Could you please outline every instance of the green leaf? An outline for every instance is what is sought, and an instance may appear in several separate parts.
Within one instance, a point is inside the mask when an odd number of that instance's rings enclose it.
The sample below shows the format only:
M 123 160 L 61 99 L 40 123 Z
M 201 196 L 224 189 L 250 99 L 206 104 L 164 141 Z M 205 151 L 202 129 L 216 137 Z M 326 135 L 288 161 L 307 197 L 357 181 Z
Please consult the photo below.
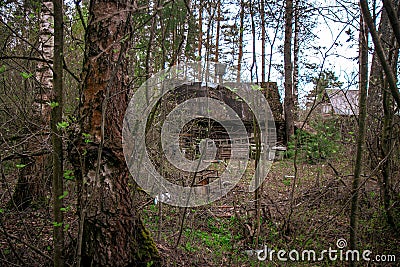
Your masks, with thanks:
M 25 79 L 27 79 L 33 76 L 33 74 L 31 73 L 21 72 L 20 75 Z
M 67 197 L 69 193 L 67 192 L 69 191 L 65 191 L 64 190 L 63 195 L 59 196 L 58 199 L 62 199 L 66 197 L 66 195 Z
M 16 166 L 15 164 L 16 168 L 20 169 L 25 167 L 27 165 L 25 164 L 16 164 Z
M 126 36 L 119 41 L 122 43 L 123 43 L 127 41 L 129 37 L 129 35 Z
M 83 138 L 90 138 L 91 136 L 92 135 L 87 133 L 83 133 L 81 134 L 85 137 Z
M 64 230 L 65 232 L 68 231 L 68 230 L 70 226 L 69 224 L 65 224 L 64 226 Z
M 55 227 L 59 227 L 63 225 L 63 223 L 61 222 L 52 222 L 53 226 Z
M 87 143 L 91 142 L 91 135 L 87 133 L 82 133 L 83 137 L 85 138 L 84 142 Z
M 0 68 L 0 74 L 5 72 L 6 70 L 6 66 L 4 65 L 3 64 Z
M 254 91 L 255 90 L 261 91 L 262 90 L 261 86 L 257 85 L 251 85 L 251 87 Z
M 60 211 L 64 212 L 68 212 L 71 208 L 71 206 L 66 206 L 68 207 L 63 208 L 65 207 L 60 208 Z
M 65 170 L 63 176 L 66 180 L 73 180 L 74 178 L 73 171 L 71 170 Z
M 290 179 L 285 179 L 284 181 L 283 179 L 283 184 L 286 186 L 290 186 L 291 182 Z
M 58 107 L 59 105 L 59 103 L 57 102 L 48 102 L 47 104 L 52 108 Z
M 58 122 L 57 124 L 57 128 L 60 129 L 65 128 L 69 126 L 69 123 L 65 121 L 61 122 Z

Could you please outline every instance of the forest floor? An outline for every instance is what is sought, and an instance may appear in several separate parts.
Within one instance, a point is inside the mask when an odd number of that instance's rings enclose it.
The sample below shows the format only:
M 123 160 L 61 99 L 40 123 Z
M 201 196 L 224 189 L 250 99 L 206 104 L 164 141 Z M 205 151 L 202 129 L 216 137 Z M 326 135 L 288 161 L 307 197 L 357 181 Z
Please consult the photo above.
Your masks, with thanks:
M 180 234 L 182 216 L 184 209 L 167 205 L 155 204 L 152 198 L 144 194 L 141 199 L 143 204 L 142 217 L 145 224 L 152 234 L 163 260 L 163 266 L 348 266 L 348 260 L 330 260 L 327 253 L 322 260 L 310 261 L 304 260 L 283 262 L 278 260 L 276 252 L 283 249 L 288 253 L 292 250 L 300 251 L 300 258 L 302 250 L 315 250 L 317 259 L 323 250 L 336 250 L 339 238 L 349 241 L 350 194 L 353 168 L 352 158 L 346 157 L 338 158 L 314 164 L 297 163 L 297 180 L 294 187 L 293 201 L 290 201 L 294 173 L 293 158 L 274 162 L 264 184 L 261 203 L 260 230 L 256 241 L 254 193 L 247 192 L 246 178 L 236 185 L 228 194 L 219 200 L 205 206 L 187 209 L 179 243 L 177 242 Z M 0 266 L 51 266 L 52 248 L 52 212 L 48 204 L 37 208 L 32 207 L 22 212 L 7 210 L 5 206 L 12 191 L 12 176 L 7 176 L 11 181 L 3 181 L 0 190 L 1 201 L 0 212 Z M 375 263 L 360 261 L 360 266 L 397 266 L 400 259 L 400 239 L 385 223 L 379 198 L 379 187 L 375 178 L 370 177 L 360 192 L 359 251 L 372 250 L 371 259 L 376 255 L 395 255 L 397 262 Z M 66 197 L 65 224 L 66 241 L 70 248 L 74 247 L 78 225 L 75 203 L 74 182 L 67 182 L 66 189 L 70 194 Z M 265 250 L 265 248 L 276 251 L 272 259 L 262 260 L 257 259 L 256 250 Z M 252 174 L 250 167 L 246 176 L 248 181 Z M 73 251 L 66 251 L 69 255 L 73 255 Z M 344 253 L 348 246 L 342 249 Z M 46 200 L 51 203 L 50 197 Z
M 294 172 L 293 159 L 275 161 L 264 184 L 261 205 L 260 232 L 257 239 L 254 193 L 247 192 L 247 186 L 241 182 L 223 198 L 206 206 L 187 209 L 181 237 L 177 245 L 184 209 L 150 202 L 143 210 L 143 217 L 147 226 L 151 231 L 164 260 L 164 266 L 339 266 L 347 266 L 346 253 L 349 243 L 349 223 L 351 187 L 353 167 L 352 160 L 343 158 L 315 164 L 299 163 L 297 167 L 297 178 L 293 200 L 290 201 Z M 379 202 L 379 188 L 376 180 L 369 178 L 360 192 L 359 248 L 360 252 L 360 266 L 394 266 L 398 266 L 400 259 L 400 241 L 386 225 Z M 362 255 L 363 250 L 372 250 L 371 259 L 378 255 L 386 256 L 393 255 L 397 256 L 397 262 L 363 262 Z M 299 260 L 291 261 L 287 253 L 288 262 L 278 260 L 276 252 L 283 249 L 288 253 L 292 250 L 299 252 Z M 315 250 L 317 261 L 308 261 L 307 253 L 302 261 L 302 250 Z M 338 250 L 338 259 L 330 258 L 326 253 L 320 261 L 322 250 Z M 275 252 L 270 259 L 259 260 L 257 256 L 257 249 L 262 259 L 266 248 Z M 336 246 L 340 242 L 341 250 Z M 292 258 L 296 258 L 296 254 L 292 254 Z M 343 260 L 339 260 L 342 253 Z M 251 171 L 247 175 L 252 175 Z

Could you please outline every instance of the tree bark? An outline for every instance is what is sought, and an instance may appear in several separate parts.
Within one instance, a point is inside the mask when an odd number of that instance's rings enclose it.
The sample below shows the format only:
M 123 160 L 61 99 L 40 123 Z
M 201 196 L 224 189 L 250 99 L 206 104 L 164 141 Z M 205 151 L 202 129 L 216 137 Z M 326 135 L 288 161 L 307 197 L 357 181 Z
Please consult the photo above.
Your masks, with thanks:
M 383 5 L 388 15 L 389 20 L 391 25 L 398 44 L 400 47 L 400 27 L 399 18 L 398 20 L 400 10 L 400 6 L 398 7 L 397 14 L 392 2 L 392 0 L 383 0 Z
M 288 142 L 290 138 L 294 133 L 294 117 L 293 86 L 293 80 L 292 82 L 293 74 L 293 68 L 291 56 L 292 52 L 291 48 L 292 36 L 292 31 L 293 9 L 293 0 L 286 0 L 285 13 L 285 29 L 284 52 L 284 70 L 285 80 L 284 84 L 285 90 L 284 111 L 285 115 L 286 135 L 286 141 Z
M 53 237 L 54 249 L 53 262 L 55 267 L 60 267 L 64 266 L 64 259 L 63 255 L 64 247 L 64 230 L 63 211 L 60 210 L 63 206 L 63 180 L 63 146 L 62 131 L 57 124 L 62 122 L 63 104 L 63 45 L 64 41 L 63 28 L 63 0 L 53 0 L 54 18 L 54 46 L 53 67 L 54 71 L 53 78 L 53 83 L 52 102 L 59 104 L 51 109 L 51 119 L 50 123 L 52 136 L 52 142 L 53 176 L 52 181 L 53 203 L 53 219 L 54 223 L 53 228 Z
M 382 165 L 382 172 L 381 190 L 383 197 L 383 205 L 385 210 L 386 220 L 388 224 L 394 231 L 398 232 L 398 224 L 396 220 L 397 217 L 392 206 L 394 199 L 392 187 L 392 176 L 394 175 L 393 166 L 395 163 L 394 159 L 396 158 L 395 153 L 392 153 L 396 132 L 395 134 L 396 124 L 394 118 L 395 111 L 393 103 L 393 99 L 387 90 L 383 90 L 383 109 L 384 115 L 382 133 L 382 141 L 381 158 L 388 158 Z M 394 73 L 397 73 L 397 68 L 399 52 L 399 48 L 391 50 L 388 57 L 389 63 Z M 385 87 L 387 87 L 387 83 L 385 79 Z
M 240 82 L 241 80 L 241 70 L 243 54 L 243 47 L 244 27 L 244 8 L 245 10 L 244 1 L 242 0 L 240 2 L 240 16 L 239 35 L 239 43 L 238 45 L 239 49 L 238 54 L 237 73 L 237 82 Z
M 258 77 L 258 71 L 256 59 L 257 59 L 256 54 L 256 30 L 254 6 L 255 6 L 255 2 L 250 1 L 250 19 L 251 23 L 252 39 L 252 64 L 250 70 L 251 77 L 251 81 L 253 81 L 255 80 L 257 83 L 259 82 Z M 255 79 L 254 79 L 254 75 L 255 75 Z
M 202 30 L 203 24 L 203 5 L 201 1 L 199 1 L 199 8 L 198 29 L 199 30 L 198 37 L 198 56 L 197 60 L 201 61 L 202 55 L 203 37 L 203 28 Z
M 122 129 L 124 113 L 128 103 L 128 79 L 125 54 L 130 45 L 131 30 L 130 21 L 133 6 L 129 1 L 106 1 L 92 0 L 89 9 L 89 19 L 86 35 L 86 43 L 83 78 L 83 86 L 84 92 L 81 110 L 82 123 L 81 128 L 82 134 L 90 135 L 92 142 L 84 142 L 81 137 L 78 145 L 82 158 L 82 165 L 77 164 L 80 168 L 82 188 L 80 202 L 82 230 L 81 234 L 81 251 L 78 251 L 80 266 L 150 266 L 158 266 L 160 259 L 154 243 L 149 233 L 144 226 L 132 197 L 135 189 L 125 162 L 122 149 Z
M 217 3 L 217 21 L 216 32 L 215 49 L 215 55 L 214 62 L 218 63 L 219 61 L 219 43 L 220 35 L 221 25 L 220 27 L 221 19 L 221 0 L 218 0 Z
M 156 33 L 157 19 L 158 15 L 156 11 L 159 7 L 159 1 L 155 1 L 151 4 L 153 5 L 153 10 L 154 14 L 151 20 L 150 34 L 149 39 L 147 46 L 145 64 L 145 72 L 146 80 L 150 78 L 151 77 L 153 73 L 154 63 L 152 59 L 152 52 L 154 39 L 155 31 Z
M 350 250 L 356 250 L 358 221 L 359 207 L 359 195 L 360 177 L 362 166 L 362 161 L 364 148 L 366 123 L 366 103 L 367 95 L 368 73 L 368 29 L 363 20 L 362 15 L 360 15 L 360 23 L 359 46 L 359 111 L 358 126 L 357 149 L 355 163 L 354 175 L 352 187 L 351 209 L 350 220 Z M 355 262 L 351 261 L 349 265 L 354 266 Z
M 383 119 L 382 93 L 383 89 L 383 73 L 382 66 L 376 53 L 376 51 L 374 51 L 372 58 L 369 80 L 368 96 L 367 100 L 369 104 L 367 108 L 367 114 L 368 112 L 367 120 L 368 128 L 366 134 L 366 140 L 369 151 L 370 169 L 374 169 L 379 163 L 380 140 L 380 135 L 382 128 L 381 123 Z M 390 28 L 389 21 L 386 11 L 382 10 L 381 19 L 379 23 L 379 29 L 381 41 L 384 46 L 385 51 L 389 51 L 389 45 L 393 36 Z
M 261 82 L 263 83 L 265 82 L 266 64 L 266 54 L 265 47 L 266 35 L 266 31 L 265 26 L 266 28 L 265 15 L 265 0 L 261 0 L 260 6 L 261 26 L 261 62 Z
M 385 50 L 380 38 L 376 30 L 366 2 L 364 1 L 360 1 L 361 6 L 363 15 L 370 31 L 375 48 L 376 55 L 378 56 L 381 65 L 386 77 L 391 93 L 393 97 L 396 102 L 397 106 L 400 106 L 400 94 L 397 87 L 396 82 L 396 78 L 390 65 L 387 54 L 390 50 Z M 393 35 L 393 31 L 390 31 L 392 37 Z M 385 12 L 386 18 L 388 13 Z M 390 39 L 390 43 L 392 43 Z
M 392 121 L 391 117 L 393 112 L 389 92 L 399 107 L 400 97 L 396 83 L 395 68 L 393 68 L 397 61 L 398 49 L 395 45 L 395 36 L 390 24 L 389 16 L 385 8 L 382 10 L 381 19 L 379 26 L 379 33 L 377 31 L 367 5 L 364 1 L 360 1 L 363 15 L 371 34 L 375 48 L 372 61 L 371 72 L 369 80 L 368 99 L 368 117 L 367 142 L 369 149 L 372 170 L 378 166 L 380 170 L 378 178 L 381 189 L 382 198 L 388 224 L 395 229 L 395 225 L 394 220 L 391 214 L 390 205 L 391 194 L 389 189 L 391 172 L 390 166 L 392 159 L 392 155 L 390 155 L 390 135 L 392 131 Z M 380 163 L 382 158 L 387 158 L 381 167 Z M 399 1 L 395 0 L 394 4 L 398 5 Z
M 186 53 L 188 42 L 190 22 L 190 19 L 192 15 L 192 5 L 191 0 L 186 0 L 184 1 L 186 9 L 185 19 L 183 25 L 182 40 L 179 46 L 178 51 L 178 63 L 183 63 L 187 62 L 187 55 Z
M 295 2 L 294 13 L 294 30 L 293 51 L 293 99 L 295 114 L 296 119 L 298 116 L 298 96 L 299 74 L 299 64 L 300 42 L 300 10 L 299 12 L 300 6 L 300 0 L 296 0 Z

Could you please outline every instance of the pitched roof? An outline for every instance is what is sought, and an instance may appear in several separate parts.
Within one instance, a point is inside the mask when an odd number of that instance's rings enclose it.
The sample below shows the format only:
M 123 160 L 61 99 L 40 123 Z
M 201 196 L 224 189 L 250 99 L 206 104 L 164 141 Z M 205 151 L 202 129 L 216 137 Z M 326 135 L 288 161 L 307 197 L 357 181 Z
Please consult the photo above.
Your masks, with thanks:
M 340 115 L 358 115 L 358 101 L 359 91 L 357 90 L 346 90 L 331 88 L 327 88 L 326 91 L 328 95 L 331 104 L 333 108 L 335 114 Z

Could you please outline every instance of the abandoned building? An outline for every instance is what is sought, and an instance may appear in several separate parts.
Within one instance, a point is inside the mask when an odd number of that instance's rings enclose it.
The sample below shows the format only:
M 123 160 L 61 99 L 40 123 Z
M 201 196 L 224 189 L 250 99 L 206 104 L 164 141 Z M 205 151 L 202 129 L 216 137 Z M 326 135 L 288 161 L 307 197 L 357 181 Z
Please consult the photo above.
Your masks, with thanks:
M 169 98 L 167 102 L 172 103 L 172 107 L 177 105 L 188 99 L 199 97 L 209 97 L 223 102 L 231 107 L 239 116 L 247 131 L 249 140 L 253 149 L 256 145 L 254 142 L 254 120 L 252 112 L 246 103 L 233 92 L 229 89 L 232 84 L 227 84 L 226 87 L 220 85 L 207 87 L 199 83 L 193 83 L 180 86 Z M 215 143 L 217 147 L 217 151 L 216 160 L 224 160 L 230 158 L 231 148 L 231 141 L 229 137 L 228 132 L 221 124 L 213 120 L 202 118 L 204 119 L 197 119 L 191 123 L 189 123 L 181 130 L 180 137 L 180 148 L 184 151 L 187 158 L 194 159 L 199 153 L 199 147 L 195 145 L 200 140 L 206 138 L 212 139 Z M 276 83 L 264 83 L 259 85 L 263 94 L 267 99 L 273 115 L 275 123 L 274 127 L 267 127 L 273 129 L 267 133 L 279 142 L 283 142 L 284 123 L 282 117 L 282 106 L 279 95 L 278 88 Z M 236 125 L 232 124 L 233 129 Z
M 163 107 L 159 107 L 160 111 L 159 117 L 161 121 L 176 107 L 189 99 L 204 97 L 211 98 L 224 103 L 234 110 L 239 117 L 246 129 L 247 135 L 242 137 L 243 140 L 232 140 L 228 133 L 232 130 L 225 128 L 231 126 L 231 129 L 237 129 L 237 122 L 225 121 L 223 126 L 215 120 L 204 118 L 197 118 L 190 121 L 181 128 L 179 134 L 179 148 L 186 158 L 190 160 L 194 160 L 199 158 L 201 147 L 200 140 L 211 139 L 216 147 L 216 154 L 211 162 L 213 166 L 196 173 L 196 180 L 194 186 L 206 185 L 219 178 L 224 169 L 225 162 L 231 158 L 232 142 L 236 144 L 241 143 L 247 147 L 250 142 L 250 147 L 245 148 L 250 152 L 250 157 L 255 158 L 255 153 L 257 145 L 254 137 L 255 131 L 259 131 L 261 126 L 256 123 L 251 108 L 231 89 L 236 87 L 234 83 L 220 85 L 216 84 L 208 84 L 208 86 L 200 82 L 193 82 L 177 86 L 172 92 L 168 92 L 162 99 Z M 273 125 L 268 125 L 268 136 L 271 136 L 274 141 L 273 145 L 284 140 L 284 123 L 282 113 L 283 112 L 277 85 L 276 83 L 260 83 L 258 88 L 266 98 L 270 107 L 274 120 L 268 120 L 268 124 L 273 123 Z M 189 174 L 176 169 L 171 172 L 171 181 L 177 179 L 177 173 L 180 173 L 182 183 L 188 185 L 191 178 Z M 275 149 L 268 148 L 268 158 L 273 159 L 275 155 Z M 165 158 L 160 160 L 157 165 L 168 164 Z M 173 166 L 169 165 L 163 169 L 173 169 Z M 156 147 L 153 151 L 158 151 Z M 168 174 L 165 175 L 168 180 Z

